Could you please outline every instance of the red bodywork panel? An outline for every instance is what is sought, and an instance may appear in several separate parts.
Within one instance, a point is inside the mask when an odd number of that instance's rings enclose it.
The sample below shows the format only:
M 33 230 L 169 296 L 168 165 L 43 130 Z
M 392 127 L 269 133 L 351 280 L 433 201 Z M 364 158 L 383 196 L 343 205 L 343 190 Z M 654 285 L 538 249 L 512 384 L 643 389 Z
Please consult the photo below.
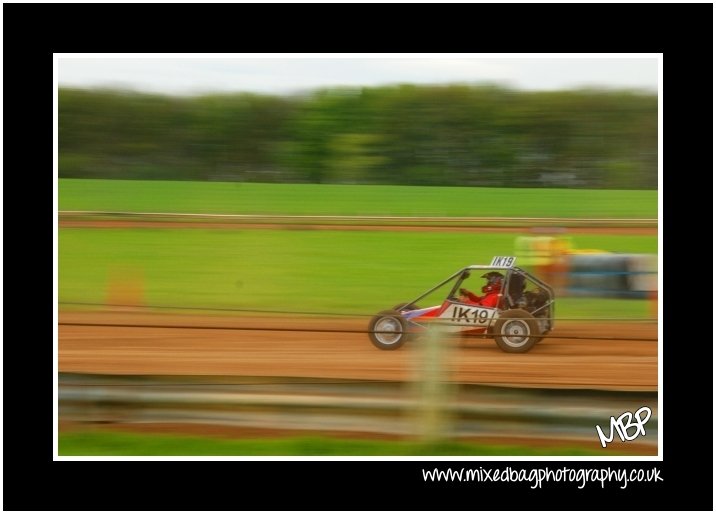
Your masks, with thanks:
M 420 324 L 422 322 L 429 322 L 438 318 L 449 308 L 456 304 L 447 300 L 445 300 L 441 305 L 419 310 L 422 311 L 419 315 L 413 317 L 409 315 L 405 317 L 412 322 Z M 487 327 L 473 328 L 466 326 L 457 331 L 464 333 L 481 334 L 486 333 Z

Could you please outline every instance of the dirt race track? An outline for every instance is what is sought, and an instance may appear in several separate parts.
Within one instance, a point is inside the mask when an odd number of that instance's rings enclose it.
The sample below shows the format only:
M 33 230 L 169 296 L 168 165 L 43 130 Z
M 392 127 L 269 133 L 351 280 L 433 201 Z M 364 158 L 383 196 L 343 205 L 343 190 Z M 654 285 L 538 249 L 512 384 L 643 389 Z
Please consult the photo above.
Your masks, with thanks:
M 372 346 L 366 333 L 356 333 L 367 329 L 368 319 L 296 318 L 172 314 L 135 310 L 106 310 L 90 312 L 59 312 L 58 343 L 59 372 L 159 375 L 200 375 L 296 377 L 385 380 L 409 380 L 417 377 L 421 362 L 417 344 L 408 343 L 399 351 L 381 351 Z M 451 339 L 453 351 L 448 355 L 449 379 L 457 382 L 515 386 L 657 391 L 658 362 L 657 324 L 604 322 L 600 324 L 572 321 L 559 323 L 554 332 L 526 354 L 506 354 L 499 350 L 492 339 Z M 588 336 L 616 339 L 601 340 L 579 339 Z

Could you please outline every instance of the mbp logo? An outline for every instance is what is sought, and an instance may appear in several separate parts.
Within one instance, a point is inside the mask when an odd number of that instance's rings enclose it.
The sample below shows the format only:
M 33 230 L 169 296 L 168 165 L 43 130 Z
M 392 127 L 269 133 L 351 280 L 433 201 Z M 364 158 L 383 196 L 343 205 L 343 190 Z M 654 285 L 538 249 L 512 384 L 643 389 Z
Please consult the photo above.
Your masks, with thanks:
M 600 426 L 596 425 L 596 429 L 599 436 L 602 447 L 606 448 L 607 443 L 613 442 L 615 428 L 622 442 L 631 441 L 641 435 L 646 435 L 644 426 L 651 417 L 651 410 L 647 407 L 642 407 L 634 414 L 627 411 L 617 418 L 611 417 L 610 422 L 610 429 L 608 439 L 604 434 Z M 635 429 L 633 434 L 629 435 L 629 429 Z

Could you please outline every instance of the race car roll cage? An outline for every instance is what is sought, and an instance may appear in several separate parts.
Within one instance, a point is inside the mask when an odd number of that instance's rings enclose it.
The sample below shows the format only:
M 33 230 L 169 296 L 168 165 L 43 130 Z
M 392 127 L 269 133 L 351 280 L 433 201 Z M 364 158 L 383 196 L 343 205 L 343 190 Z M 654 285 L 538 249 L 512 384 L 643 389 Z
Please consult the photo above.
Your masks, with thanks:
M 455 300 L 455 296 L 461 285 L 470 275 L 471 271 L 482 270 L 504 270 L 506 274 L 500 293 L 501 299 L 506 299 L 510 308 L 518 308 L 518 303 L 521 297 L 524 293 L 525 281 L 529 280 L 533 282 L 540 288 L 548 292 L 549 298 L 545 303 L 532 311 L 528 311 L 533 316 L 547 308 L 551 308 L 549 316 L 549 327 L 551 330 L 552 324 L 552 318 L 554 317 L 553 306 L 555 302 L 553 289 L 548 285 L 526 271 L 516 266 L 505 268 L 486 265 L 473 265 L 463 268 L 427 291 L 422 294 L 412 301 L 406 304 L 406 306 L 416 304 L 421 300 L 427 296 L 451 281 L 457 278 L 455 284 L 447 297 L 448 300 Z M 513 278 L 515 274 L 521 278 L 520 283 L 516 288 L 519 291 L 511 291 L 510 286 L 514 283 Z M 505 291 L 511 292 L 505 295 Z

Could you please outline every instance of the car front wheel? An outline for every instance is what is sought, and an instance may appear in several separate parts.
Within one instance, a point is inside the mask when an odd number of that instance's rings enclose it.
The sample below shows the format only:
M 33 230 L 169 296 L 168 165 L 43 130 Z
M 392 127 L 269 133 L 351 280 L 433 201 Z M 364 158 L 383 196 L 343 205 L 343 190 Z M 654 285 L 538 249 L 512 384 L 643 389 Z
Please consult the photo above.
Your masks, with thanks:
M 373 345 L 382 350 L 396 350 L 404 344 L 407 338 L 407 325 L 405 320 L 398 311 L 392 310 L 387 310 L 379 313 L 371 319 L 369 327 L 369 336 Z

